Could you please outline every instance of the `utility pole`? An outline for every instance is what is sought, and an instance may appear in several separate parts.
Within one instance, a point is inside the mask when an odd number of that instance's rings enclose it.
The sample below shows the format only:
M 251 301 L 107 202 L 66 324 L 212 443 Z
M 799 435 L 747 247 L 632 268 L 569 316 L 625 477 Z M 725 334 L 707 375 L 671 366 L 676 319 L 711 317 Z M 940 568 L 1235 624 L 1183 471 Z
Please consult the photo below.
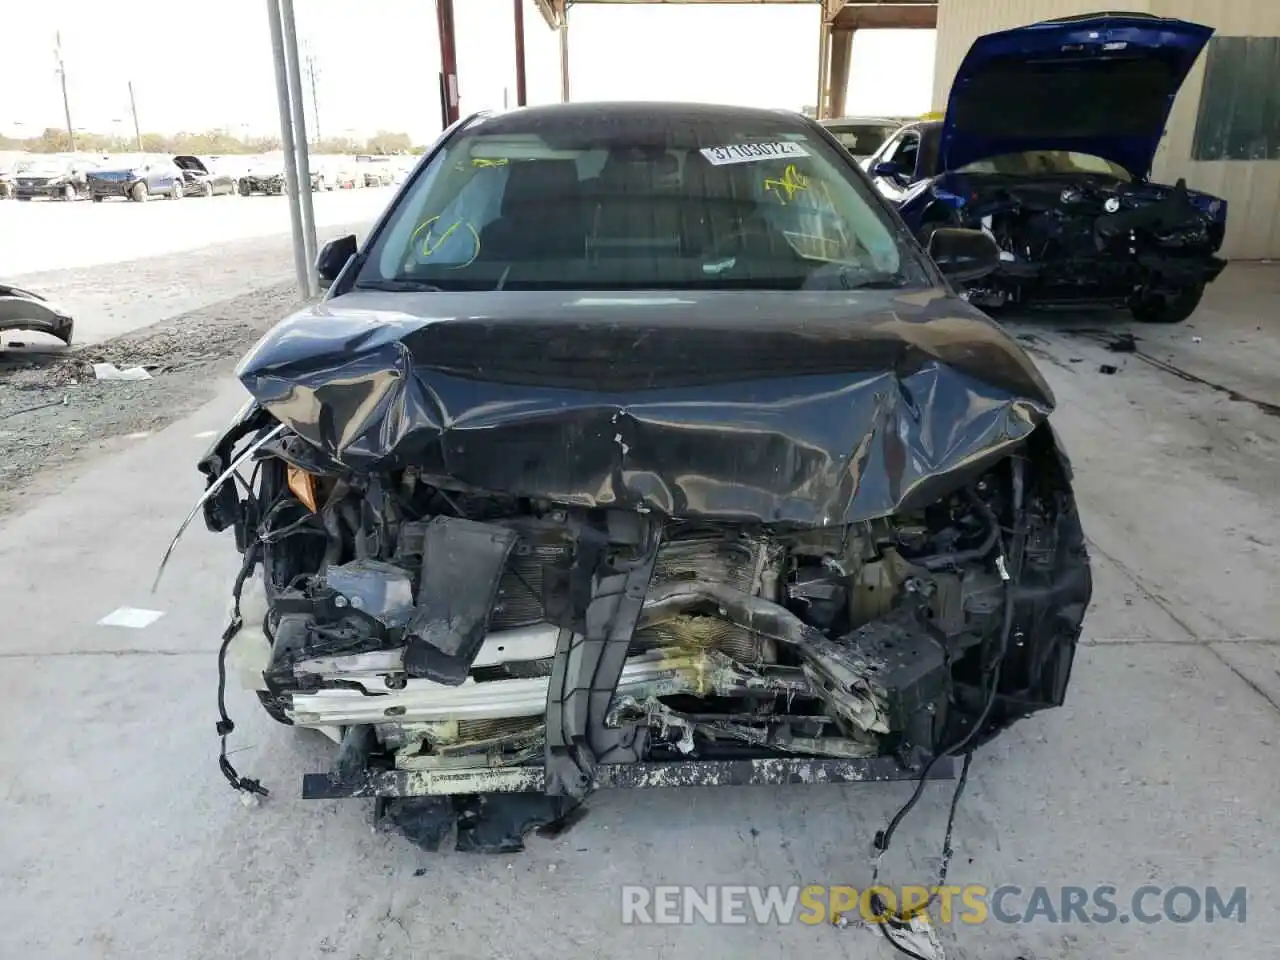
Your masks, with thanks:
M 311 92 L 315 132 L 315 140 L 318 144 L 322 138 L 321 133 L 317 91 L 315 59 L 309 49 L 309 44 L 303 44 L 307 48 L 305 59 Z
M 57 67 L 61 85 L 61 90 L 64 106 L 65 121 L 70 143 L 71 152 L 76 152 L 76 141 L 69 108 L 69 100 L 67 90 L 66 73 L 61 51 L 60 31 L 56 31 L 55 36 L 55 57 L 57 61 Z
M 136 144 L 138 153 L 144 153 L 143 144 L 140 131 L 132 81 L 128 81 L 128 87 L 132 117 L 135 132 Z

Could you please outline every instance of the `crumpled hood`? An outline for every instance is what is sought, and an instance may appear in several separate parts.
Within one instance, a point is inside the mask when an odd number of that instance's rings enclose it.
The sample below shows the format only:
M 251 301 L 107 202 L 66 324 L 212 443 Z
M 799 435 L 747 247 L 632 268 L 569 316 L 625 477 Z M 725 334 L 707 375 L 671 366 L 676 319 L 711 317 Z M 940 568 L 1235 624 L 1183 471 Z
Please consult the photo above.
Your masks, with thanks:
M 357 291 L 310 306 L 272 329 L 240 363 L 236 375 L 268 411 L 326 454 L 359 472 L 413 465 L 444 487 L 477 489 L 589 506 L 624 506 L 671 516 L 821 526 L 869 519 L 934 501 L 1025 438 L 1051 411 L 1054 397 L 1025 352 L 996 324 L 945 290 L 918 291 L 601 293 L 387 293 Z
M 1135 13 L 1111 13 L 1052 20 L 978 37 L 961 63 L 952 86 L 941 136 L 940 157 L 944 171 L 982 159 L 1029 150 L 1067 150 L 1104 157 L 1139 177 L 1148 175 L 1176 95 L 1214 29 L 1190 22 Z

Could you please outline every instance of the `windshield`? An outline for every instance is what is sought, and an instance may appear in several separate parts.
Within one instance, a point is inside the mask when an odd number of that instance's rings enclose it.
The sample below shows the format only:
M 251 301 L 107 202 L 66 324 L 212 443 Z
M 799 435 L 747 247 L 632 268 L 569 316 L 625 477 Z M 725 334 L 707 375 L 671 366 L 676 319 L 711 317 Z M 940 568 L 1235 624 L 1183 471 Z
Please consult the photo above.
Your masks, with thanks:
M 68 172 L 71 162 L 64 160 L 43 160 L 34 162 L 28 166 L 24 173 L 33 176 L 55 176 Z
M 1087 174 L 1102 175 L 1125 181 L 1131 180 L 1130 174 L 1117 164 L 1096 156 L 1076 152 L 1056 150 L 1036 150 L 1003 155 L 975 162 L 960 168 L 956 172 L 975 174 L 994 174 L 1016 176 L 1037 176 L 1067 174 Z
M 831 132 L 841 144 L 855 156 L 864 157 L 874 154 L 898 127 L 898 125 L 870 124 L 831 126 Z
M 375 241 L 356 286 L 400 289 L 425 286 L 453 290 L 524 289 L 676 289 L 691 288 L 838 289 L 879 285 L 898 286 L 926 275 L 900 242 L 888 217 L 844 156 L 796 119 L 751 115 L 726 118 L 705 110 L 692 114 L 544 112 L 535 120 L 517 113 L 493 118 L 455 136 L 416 178 Z
M 153 158 L 143 155 L 132 154 L 134 155 L 113 155 L 100 162 L 100 168 L 106 170 L 131 170 L 153 162 Z

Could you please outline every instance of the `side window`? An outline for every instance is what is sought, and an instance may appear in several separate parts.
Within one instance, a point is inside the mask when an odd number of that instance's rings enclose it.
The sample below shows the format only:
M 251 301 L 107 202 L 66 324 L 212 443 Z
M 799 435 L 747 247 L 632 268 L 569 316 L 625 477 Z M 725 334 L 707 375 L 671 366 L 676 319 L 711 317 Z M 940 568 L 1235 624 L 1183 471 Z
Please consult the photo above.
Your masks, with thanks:
M 941 132 L 941 126 L 925 127 L 920 148 L 920 162 L 916 169 L 917 174 L 921 177 L 932 177 L 938 174 Z
M 892 154 L 888 159 L 898 164 L 906 177 L 913 178 L 916 170 L 920 147 L 920 135 L 915 132 L 909 132 L 902 135 Z

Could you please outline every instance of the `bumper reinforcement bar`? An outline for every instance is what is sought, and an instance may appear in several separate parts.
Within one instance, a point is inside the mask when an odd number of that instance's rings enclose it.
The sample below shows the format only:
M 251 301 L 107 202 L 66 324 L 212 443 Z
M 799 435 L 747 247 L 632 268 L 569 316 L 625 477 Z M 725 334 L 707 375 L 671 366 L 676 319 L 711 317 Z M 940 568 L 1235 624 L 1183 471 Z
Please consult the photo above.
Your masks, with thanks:
M 605 764 L 595 767 L 593 788 L 638 788 L 879 782 L 918 779 L 921 770 L 905 767 L 892 757 L 847 759 L 782 758 Z M 351 780 L 324 773 L 303 775 L 302 799 L 331 799 L 373 797 L 411 797 L 495 793 L 544 793 L 546 780 L 543 766 L 476 767 L 429 771 L 367 771 Z M 947 756 L 934 764 L 928 775 L 932 781 L 954 778 L 954 760 Z

